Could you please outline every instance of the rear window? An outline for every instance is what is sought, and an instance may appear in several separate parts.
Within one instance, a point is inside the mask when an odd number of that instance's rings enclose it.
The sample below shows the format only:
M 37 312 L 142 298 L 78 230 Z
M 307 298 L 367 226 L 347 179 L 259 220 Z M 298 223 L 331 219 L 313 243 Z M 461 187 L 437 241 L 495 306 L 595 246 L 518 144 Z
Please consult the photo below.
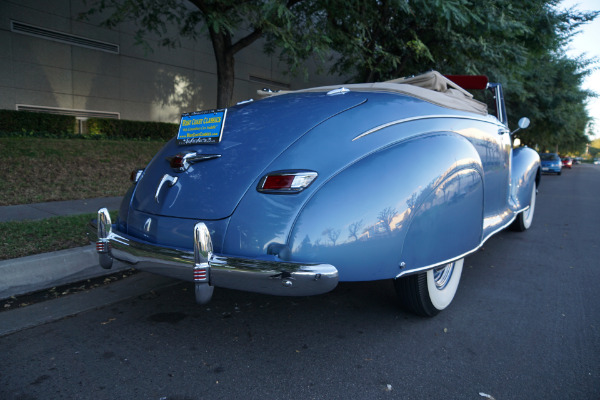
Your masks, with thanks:
M 558 156 L 555 154 L 540 154 L 541 160 L 548 161 L 550 161 L 558 159 Z

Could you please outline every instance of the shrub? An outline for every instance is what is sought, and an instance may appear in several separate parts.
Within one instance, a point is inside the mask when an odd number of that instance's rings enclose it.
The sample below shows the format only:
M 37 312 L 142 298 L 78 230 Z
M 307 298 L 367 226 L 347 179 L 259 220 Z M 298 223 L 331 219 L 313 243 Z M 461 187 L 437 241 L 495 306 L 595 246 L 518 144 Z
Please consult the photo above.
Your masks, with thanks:
M 74 116 L 70 116 L 53 114 L 23 111 L 5 110 L 0 110 L 0 134 L 12 136 L 20 135 L 29 136 L 35 136 L 39 135 L 46 136 L 66 137 L 74 134 L 76 120 Z
M 97 118 L 88 118 L 87 123 L 87 129 L 89 133 L 79 134 L 75 131 L 76 123 L 76 118 L 71 116 L 23 111 L 5 110 L 0 110 L 0 136 L 22 136 L 68 138 L 117 139 L 160 140 L 169 140 L 178 133 L 178 124 L 159 122 L 152 122 Z
M 89 132 L 92 136 L 99 135 L 106 138 L 115 139 L 143 139 L 166 140 L 170 139 L 176 135 L 178 130 L 178 125 L 173 123 L 155 122 L 136 121 L 98 118 L 90 118 L 87 122 Z

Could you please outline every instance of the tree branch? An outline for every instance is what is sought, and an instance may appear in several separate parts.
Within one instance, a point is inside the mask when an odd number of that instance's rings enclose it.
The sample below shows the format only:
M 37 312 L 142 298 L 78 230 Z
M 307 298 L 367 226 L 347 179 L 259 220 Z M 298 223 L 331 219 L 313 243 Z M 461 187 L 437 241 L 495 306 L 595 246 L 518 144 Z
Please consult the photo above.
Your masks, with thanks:
M 239 40 L 230 47 L 231 54 L 235 54 L 239 51 L 248 46 L 257 40 L 262 36 L 263 32 L 261 28 L 256 28 L 254 31 Z

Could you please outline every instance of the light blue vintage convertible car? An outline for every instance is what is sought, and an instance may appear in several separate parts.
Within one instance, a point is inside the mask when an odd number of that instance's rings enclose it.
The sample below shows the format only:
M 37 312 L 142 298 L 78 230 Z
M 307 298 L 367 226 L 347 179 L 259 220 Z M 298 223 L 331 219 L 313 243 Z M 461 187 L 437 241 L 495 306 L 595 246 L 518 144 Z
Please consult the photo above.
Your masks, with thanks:
M 393 279 L 401 306 L 420 315 L 433 316 L 450 304 L 459 285 L 464 257 L 476 251 L 490 236 L 511 225 L 526 231 L 532 223 L 540 174 L 540 156 L 528 147 L 513 148 L 500 85 L 488 83 L 485 77 L 456 76 L 447 78 L 434 71 L 420 76 L 379 83 L 324 87 L 288 92 L 268 93 L 264 100 L 244 102 L 227 109 L 183 114 L 178 136 L 167 143 L 144 170 L 138 171 L 113 223 L 106 209 L 101 209 L 91 236 L 96 243 L 101 267 L 111 268 L 114 260 L 131 264 L 136 268 L 195 282 L 196 299 L 200 304 L 210 300 L 214 286 L 284 296 L 316 295 L 333 290 L 339 282 Z M 497 99 L 490 116 L 487 105 L 473 99 L 466 89 L 489 88 Z M 529 121 L 523 118 L 518 125 L 524 129 Z

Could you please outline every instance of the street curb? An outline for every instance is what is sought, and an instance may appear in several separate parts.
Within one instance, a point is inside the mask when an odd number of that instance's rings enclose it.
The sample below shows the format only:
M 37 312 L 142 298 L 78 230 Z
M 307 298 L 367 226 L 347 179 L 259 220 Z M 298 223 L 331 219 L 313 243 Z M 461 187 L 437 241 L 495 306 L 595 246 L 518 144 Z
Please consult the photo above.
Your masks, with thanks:
M 181 283 L 182 281 L 145 272 L 141 272 L 124 279 L 98 288 L 34 304 L 21 308 L 0 312 L 0 337 L 72 316 L 122 301 L 137 297 L 153 291 L 158 291 Z
M 107 270 L 100 267 L 98 261 L 98 256 L 94 245 L 35 255 L 14 259 L 0 261 L 0 299 L 7 298 L 50 288 L 79 281 L 106 275 L 130 268 L 127 264 L 115 263 L 112 269 Z

